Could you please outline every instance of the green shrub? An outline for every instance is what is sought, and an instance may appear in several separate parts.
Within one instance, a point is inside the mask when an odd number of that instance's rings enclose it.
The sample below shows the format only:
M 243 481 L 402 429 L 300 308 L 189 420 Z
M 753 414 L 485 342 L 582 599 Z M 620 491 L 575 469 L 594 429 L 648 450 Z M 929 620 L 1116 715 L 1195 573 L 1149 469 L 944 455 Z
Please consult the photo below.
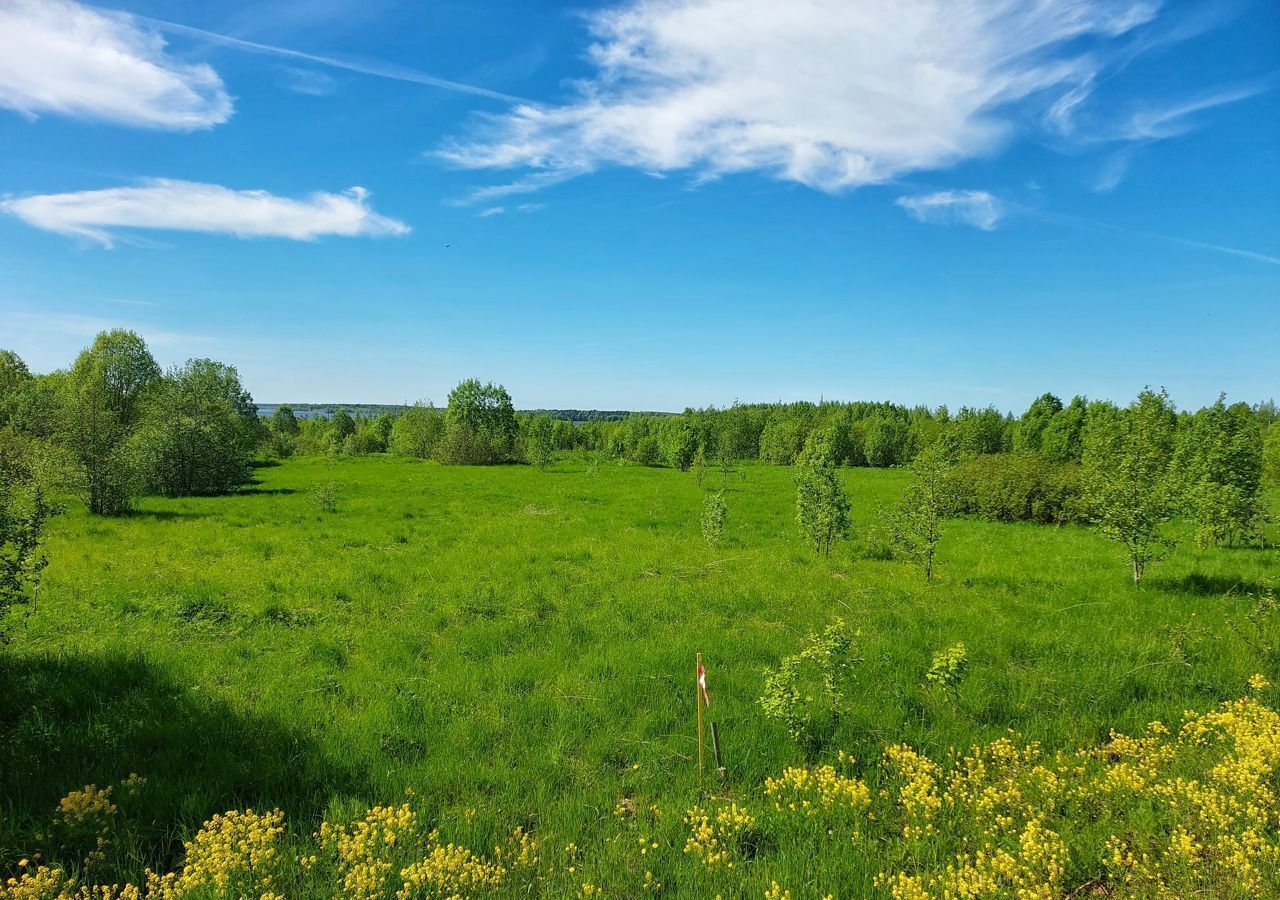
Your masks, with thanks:
M 717 545 L 722 538 L 728 510 L 724 500 L 722 491 L 706 495 L 701 520 L 702 534 L 707 543 L 713 546 Z
M 1081 487 L 1079 466 L 1075 464 L 1055 464 L 1036 454 L 990 454 L 971 459 L 957 466 L 950 477 L 955 514 L 968 514 L 995 521 L 1030 521 L 1048 524 L 1060 524 L 1082 520 L 1080 501 Z
M 758 700 L 766 716 L 783 724 L 793 739 L 813 748 L 833 733 L 845 704 L 845 689 L 854 676 L 854 667 L 863 660 L 855 656 L 855 638 L 842 619 L 837 617 L 823 632 L 810 634 L 803 649 L 797 654 L 782 659 L 777 669 L 766 672 L 764 692 Z
M 936 654 L 925 677 L 928 682 L 940 687 L 952 696 L 953 701 L 958 700 L 959 686 L 967 675 L 969 662 L 965 645 L 962 641 Z

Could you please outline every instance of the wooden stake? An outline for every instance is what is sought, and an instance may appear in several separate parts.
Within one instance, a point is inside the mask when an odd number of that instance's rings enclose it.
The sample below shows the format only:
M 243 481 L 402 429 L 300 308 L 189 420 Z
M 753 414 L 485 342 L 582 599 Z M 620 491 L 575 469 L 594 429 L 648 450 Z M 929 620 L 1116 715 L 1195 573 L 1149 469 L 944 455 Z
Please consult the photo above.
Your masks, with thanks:
M 695 683 L 695 696 L 697 707 L 697 726 L 699 777 L 703 777 L 705 765 L 704 758 L 703 697 L 700 680 L 700 674 L 702 670 L 702 661 L 700 651 L 696 656 Z

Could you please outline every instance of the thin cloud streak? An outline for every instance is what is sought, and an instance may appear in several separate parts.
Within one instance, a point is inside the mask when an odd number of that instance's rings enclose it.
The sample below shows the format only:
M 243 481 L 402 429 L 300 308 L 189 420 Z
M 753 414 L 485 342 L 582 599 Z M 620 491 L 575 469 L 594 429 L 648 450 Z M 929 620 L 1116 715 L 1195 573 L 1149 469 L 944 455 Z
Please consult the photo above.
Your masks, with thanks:
M 158 347 L 170 347 L 212 343 L 216 339 L 209 336 L 179 332 L 156 328 L 144 323 L 123 322 L 119 320 L 73 313 L 36 313 L 18 311 L 11 313 L 16 323 L 36 332 L 86 338 L 91 338 L 102 332 L 116 328 L 126 328 L 140 334 L 151 344 Z
M 1010 207 L 1031 218 L 1066 227 L 1085 230 L 1104 231 L 1164 242 L 1227 255 L 1275 266 L 1280 266 L 1280 257 L 1266 253 L 1154 232 L 1130 228 L 1064 214 L 1053 213 L 1024 206 L 1009 204 Z
M 508 103 L 527 103 L 525 99 L 483 87 L 450 80 L 396 64 L 378 60 L 363 60 L 320 55 L 277 46 L 250 41 L 170 21 L 136 15 L 137 20 L 148 23 L 157 29 L 249 52 L 305 61 L 367 75 L 429 86 L 460 93 L 484 97 Z
M 109 228 L 139 228 L 226 234 L 244 238 L 272 237 L 308 241 L 327 235 L 352 237 L 409 234 L 408 225 L 375 212 L 367 203 L 368 191 L 355 186 L 339 194 L 316 192 L 303 199 L 280 197 L 261 190 L 234 190 L 223 186 L 170 179 L 148 179 L 139 186 L 32 196 L 0 201 L 0 212 L 10 213 L 36 228 L 89 239 L 109 248 L 118 240 L 125 240 Z

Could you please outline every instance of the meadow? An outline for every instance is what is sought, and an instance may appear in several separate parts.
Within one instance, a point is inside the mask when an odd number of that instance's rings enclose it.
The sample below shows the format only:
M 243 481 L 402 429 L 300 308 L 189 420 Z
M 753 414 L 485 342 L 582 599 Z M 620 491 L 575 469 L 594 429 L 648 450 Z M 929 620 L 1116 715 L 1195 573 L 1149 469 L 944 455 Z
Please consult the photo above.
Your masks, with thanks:
M 878 836 L 864 814 L 894 790 L 884 748 L 905 744 L 932 760 L 954 759 L 973 745 L 1038 742 L 1046 754 L 1107 746 L 1113 729 L 1133 736 L 1250 693 L 1258 727 L 1276 691 L 1251 675 L 1279 676 L 1246 619 L 1280 572 L 1274 548 L 1197 548 L 1189 535 L 1135 587 L 1121 549 L 1086 527 L 949 520 L 932 582 L 907 562 L 879 557 L 868 537 L 879 505 L 893 501 L 911 477 L 901 470 L 841 469 L 852 504 L 853 537 L 823 559 L 798 535 L 791 468 L 747 463 L 726 477 L 726 535 L 714 548 L 700 534 L 704 489 L 682 471 L 565 458 L 544 472 L 529 466 L 460 467 L 376 455 L 260 463 L 251 486 L 227 497 L 144 499 L 124 518 L 91 517 L 76 502 L 49 526 L 49 566 L 39 600 L 0 661 L 0 876 L 54 863 L 78 874 L 86 863 L 52 837 L 70 821 L 58 802 L 86 785 L 114 786 L 105 842 L 88 866 L 92 880 L 141 882 L 145 869 L 172 870 L 203 822 L 227 809 L 283 810 L 286 844 L 305 846 L 321 822 L 359 822 L 372 805 L 406 806 L 415 821 L 480 854 L 511 845 L 512 829 L 537 841 L 536 875 L 497 888 L 516 896 L 839 896 L 917 896 L 877 875 L 944 867 L 956 849 L 918 835 L 897 842 Z M 766 671 L 839 616 L 856 632 L 856 678 L 836 731 L 818 746 L 799 746 L 758 704 Z M 766 779 L 820 765 L 864 823 L 802 828 L 763 821 L 782 791 L 822 791 L 803 779 L 765 794 Z M 694 656 L 703 653 L 726 772 L 698 777 L 694 720 Z M 1110 823 L 1082 840 L 1097 853 L 1062 860 L 1061 882 L 1073 892 L 1123 894 L 1098 866 Z M 924 680 L 935 653 L 960 641 L 968 648 L 969 672 L 953 696 Z M 335 895 L 306 869 L 326 866 L 302 852 L 275 877 L 284 896 Z M 1280 889 L 1265 852 L 1254 896 Z M 1248 896 L 1249 889 L 1207 877 L 1208 896 Z M 316 487 L 333 483 L 334 509 L 316 504 Z M 738 802 L 754 821 L 738 829 L 728 812 Z M 719 840 L 728 860 L 707 860 L 706 842 Z M 1258 839 L 1275 844 L 1274 818 Z

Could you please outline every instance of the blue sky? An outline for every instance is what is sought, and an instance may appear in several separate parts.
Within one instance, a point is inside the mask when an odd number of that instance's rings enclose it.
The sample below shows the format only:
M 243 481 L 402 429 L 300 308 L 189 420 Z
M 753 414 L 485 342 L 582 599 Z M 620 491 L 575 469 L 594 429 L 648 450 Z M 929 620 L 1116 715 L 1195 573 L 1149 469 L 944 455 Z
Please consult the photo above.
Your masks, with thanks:
M 1167 386 L 1180 407 L 1207 404 L 1221 391 L 1252 402 L 1280 394 L 1280 8 L 1271 3 L 849 1 L 675 0 L 565 6 L 537 3 L 314 0 L 214 4 L 143 0 L 96 7 L 62 0 L 0 0 L 0 340 L 41 372 L 67 365 L 98 329 L 122 324 L 142 332 L 163 364 L 205 355 L 235 364 L 258 401 L 392 402 L 444 396 L 464 376 L 505 382 L 519 407 L 677 408 L 742 401 L 836 398 L 1022 409 L 1040 391 L 1128 399 L 1146 384 Z

